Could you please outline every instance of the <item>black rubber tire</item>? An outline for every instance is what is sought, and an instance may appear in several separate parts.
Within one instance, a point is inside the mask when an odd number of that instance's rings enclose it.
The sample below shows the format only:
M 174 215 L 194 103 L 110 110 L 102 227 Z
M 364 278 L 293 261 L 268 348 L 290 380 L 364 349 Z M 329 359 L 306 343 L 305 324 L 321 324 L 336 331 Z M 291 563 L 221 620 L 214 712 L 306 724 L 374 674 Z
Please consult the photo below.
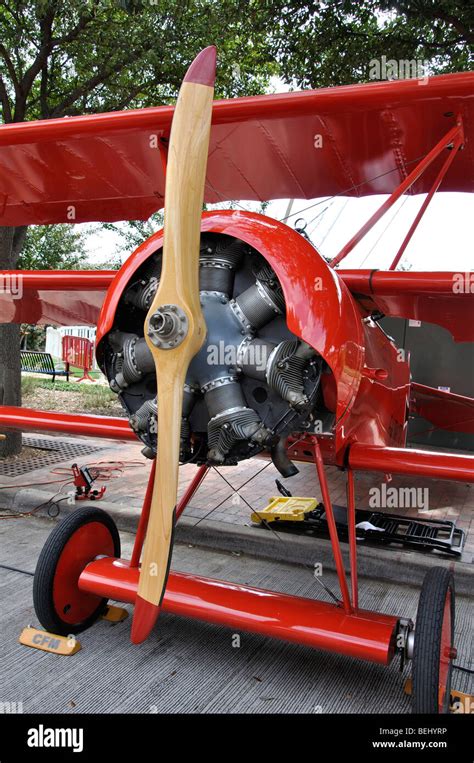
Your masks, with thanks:
M 53 597 L 53 587 L 57 565 L 62 552 L 66 544 L 74 533 L 81 527 L 90 522 L 99 522 L 105 525 L 111 533 L 114 547 L 114 556 L 119 558 L 121 549 L 119 533 L 113 519 L 103 509 L 92 507 L 85 507 L 75 510 L 58 523 L 49 536 L 39 556 L 34 576 L 33 587 L 33 601 L 36 614 L 41 624 L 47 631 L 61 635 L 75 634 L 83 631 L 90 627 L 106 609 L 108 600 L 104 598 L 91 615 L 81 622 L 74 624 L 64 621 L 54 606 Z
M 434 567 L 427 573 L 422 586 L 416 618 L 412 675 L 412 713 L 435 714 L 449 712 L 450 689 L 452 666 L 448 675 L 445 705 L 441 711 L 439 705 L 439 666 L 440 660 L 442 627 L 446 598 L 449 590 L 451 590 L 451 646 L 454 639 L 455 599 L 454 578 L 450 571 L 442 567 Z

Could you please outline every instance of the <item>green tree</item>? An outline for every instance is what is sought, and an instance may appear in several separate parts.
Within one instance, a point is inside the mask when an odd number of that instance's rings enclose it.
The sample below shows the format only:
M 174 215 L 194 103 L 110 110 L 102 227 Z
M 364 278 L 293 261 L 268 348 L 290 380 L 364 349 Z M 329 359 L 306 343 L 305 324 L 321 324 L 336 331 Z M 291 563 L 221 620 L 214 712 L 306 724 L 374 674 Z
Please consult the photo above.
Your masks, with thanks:
M 46 331 L 45 326 L 26 324 L 20 324 L 21 338 L 21 350 L 32 350 L 43 351 L 45 346 L 46 336 Z
M 17 269 L 32 270 L 83 269 L 85 262 L 85 234 L 76 230 L 73 226 L 65 224 L 64 225 L 32 226 L 28 228 L 24 245 L 17 261 Z
M 272 51 L 279 63 L 281 76 L 301 87 L 321 87 L 364 82 L 370 79 L 370 62 L 384 56 L 388 59 L 426 62 L 429 74 L 467 70 L 472 66 L 474 38 L 474 6 L 471 0 L 361 0 L 333 0 L 327 3 L 316 0 L 289 0 L 281 5 L 278 27 L 272 30 Z
M 28 228 L 24 245 L 17 262 L 17 268 L 24 270 L 52 270 L 81 269 L 87 266 L 85 262 L 85 234 L 79 231 L 73 226 L 65 224 L 64 225 L 32 226 Z M 45 335 L 45 330 L 44 326 L 21 324 L 21 349 L 38 350 L 44 349 Z
M 118 255 L 130 255 L 140 244 L 163 226 L 164 218 L 163 212 L 159 211 L 151 215 L 148 220 L 144 221 L 137 220 L 124 223 L 104 223 L 101 227 L 105 230 L 115 233 L 118 237 L 120 242 L 119 245 Z
M 156 0 L 145 2 L 125 0 L 3 0 L 0 6 L 0 96 L 1 122 L 8 123 L 36 119 L 45 119 L 173 102 L 188 64 L 201 48 L 213 42 L 219 44 L 219 67 L 216 91 L 218 98 L 262 92 L 275 66 L 265 47 L 268 23 L 272 16 L 271 6 L 248 5 L 244 0 L 193 0 Z M 21 405 L 20 365 L 20 327 L 12 324 L 0 326 L 0 404 Z M 26 238 L 26 228 L 0 228 L 0 270 L 17 268 Z M 21 435 L 13 434 L 0 443 L 0 456 L 18 452 L 21 446 Z

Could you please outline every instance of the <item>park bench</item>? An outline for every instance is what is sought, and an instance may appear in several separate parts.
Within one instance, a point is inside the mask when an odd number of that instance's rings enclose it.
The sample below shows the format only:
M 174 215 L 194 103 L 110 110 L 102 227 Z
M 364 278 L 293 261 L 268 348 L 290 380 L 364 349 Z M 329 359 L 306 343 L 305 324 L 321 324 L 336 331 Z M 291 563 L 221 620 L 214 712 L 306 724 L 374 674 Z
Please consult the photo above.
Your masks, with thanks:
M 52 355 L 49 353 L 38 351 L 27 351 L 21 350 L 21 371 L 23 372 L 43 374 L 52 375 L 52 380 L 54 384 L 56 376 L 66 376 L 66 380 L 69 381 L 69 368 L 63 369 L 59 369 L 55 367 Z

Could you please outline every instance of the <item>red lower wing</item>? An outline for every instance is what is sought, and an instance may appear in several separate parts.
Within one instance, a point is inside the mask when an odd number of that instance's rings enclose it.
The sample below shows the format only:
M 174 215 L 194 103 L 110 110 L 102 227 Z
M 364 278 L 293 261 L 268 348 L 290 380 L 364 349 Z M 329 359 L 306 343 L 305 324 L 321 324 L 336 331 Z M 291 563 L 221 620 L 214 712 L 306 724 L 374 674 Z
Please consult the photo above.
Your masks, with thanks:
M 411 395 L 410 400 L 410 412 L 415 414 L 429 421 L 436 427 L 446 430 L 470 434 L 474 434 L 474 398 L 464 396 L 433 388 L 413 382 L 410 386 Z

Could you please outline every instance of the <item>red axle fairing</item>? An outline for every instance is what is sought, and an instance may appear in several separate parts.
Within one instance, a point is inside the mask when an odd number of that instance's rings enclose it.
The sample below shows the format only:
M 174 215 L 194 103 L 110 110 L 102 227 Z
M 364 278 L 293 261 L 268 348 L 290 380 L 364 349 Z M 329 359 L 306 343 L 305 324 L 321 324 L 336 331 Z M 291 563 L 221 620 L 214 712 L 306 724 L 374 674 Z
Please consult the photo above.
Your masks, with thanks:
M 394 654 L 398 617 L 360 610 L 355 614 L 346 614 L 343 608 L 337 605 L 198 576 L 172 572 L 169 576 L 162 606 L 163 610 L 177 615 L 194 618 L 238 630 L 248 631 L 387 665 Z M 130 603 L 135 603 L 140 569 L 130 567 L 128 561 L 109 557 L 92 561 L 79 576 L 79 587 L 81 591 Z

